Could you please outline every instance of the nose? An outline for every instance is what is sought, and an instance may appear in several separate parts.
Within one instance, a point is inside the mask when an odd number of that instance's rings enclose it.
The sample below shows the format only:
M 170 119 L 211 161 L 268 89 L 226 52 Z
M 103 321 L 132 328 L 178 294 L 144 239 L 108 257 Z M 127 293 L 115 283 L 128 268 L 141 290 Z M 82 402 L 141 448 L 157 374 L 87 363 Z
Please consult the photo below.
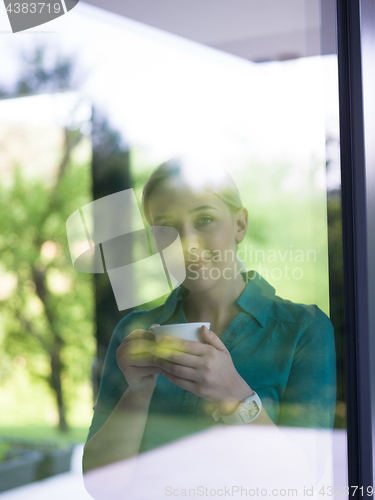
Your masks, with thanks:
M 180 229 L 179 233 L 185 260 L 197 260 L 197 255 L 196 251 L 200 248 L 198 236 L 194 228 L 184 226 Z

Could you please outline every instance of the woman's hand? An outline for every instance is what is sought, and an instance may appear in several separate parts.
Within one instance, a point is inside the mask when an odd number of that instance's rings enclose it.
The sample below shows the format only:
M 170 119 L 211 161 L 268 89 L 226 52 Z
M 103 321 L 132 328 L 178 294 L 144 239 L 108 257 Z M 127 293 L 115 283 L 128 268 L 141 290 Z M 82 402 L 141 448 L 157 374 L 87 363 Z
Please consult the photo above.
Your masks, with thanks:
M 242 377 L 238 373 L 233 363 L 230 353 L 217 335 L 203 326 L 201 330 L 201 335 L 207 344 L 179 339 L 173 337 L 163 336 L 156 337 L 156 345 L 149 350 L 155 355 L 154 362 L 161 370 L 161 374 L 177 386 L 209 401 L 216 403 L 221 414 L 230 414 L 235 410 L 240 401 L 253 394 L 252 390 Z
M 136 392 L 144 390 L 153 390 L 156 384 L 157 376 L 161 373 L 161 369 L 153 361 L 154 357 L 150 352 L 150 347 L 155 346 L 155 336 L 149 331 L 139 329 L 132 332 L 127 336 L 123 340 L 116 352 L 117 362 L 119 367 L 123 373 L 131 389 Z

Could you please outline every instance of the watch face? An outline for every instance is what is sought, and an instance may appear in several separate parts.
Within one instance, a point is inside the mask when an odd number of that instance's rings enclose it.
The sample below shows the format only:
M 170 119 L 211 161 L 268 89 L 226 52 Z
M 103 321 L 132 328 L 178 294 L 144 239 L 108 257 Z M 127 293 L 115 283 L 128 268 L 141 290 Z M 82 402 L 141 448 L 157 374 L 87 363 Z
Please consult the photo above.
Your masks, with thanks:
M 249 422 L 257 416 L 260 410 L 259 407 L 255 401 L 250 401 L 245 403 L 244 403 L 242 407 L 240 408 L 239 412 L 245 422 Z

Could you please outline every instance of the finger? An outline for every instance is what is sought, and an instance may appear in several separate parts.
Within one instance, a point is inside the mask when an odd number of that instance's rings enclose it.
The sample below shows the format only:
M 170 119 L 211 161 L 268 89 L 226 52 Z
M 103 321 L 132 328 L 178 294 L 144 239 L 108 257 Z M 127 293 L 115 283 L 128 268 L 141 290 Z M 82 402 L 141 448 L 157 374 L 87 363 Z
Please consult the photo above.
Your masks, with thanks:
M 224 344 L 220 339 L 215 333 L 204 326 L 202 326 L 201 329 L 201 334 L 203 339 L 210 345 L 221 351 L 227 352 L 227 349 Z
M 123 339 L 123 342 L 126 343 L 133 340 L 137 339 L 141 339 L 154 340 L 154 336 L 150 331 L 138 329 L 133 331 Z
M 189 380 L 184 379 L 171 374 L 163 369 L 162 368 L 161 373 L 165 378 L 179 387 L 189 392 L 195 393 L 196 389 L 196 383 Z
M 147 355 L 150 351 L 150 348 L 155 345 L 155 341 L 137 339 L 132 342 L 129 342 L 126 346 L 125 351 L 126 349 L 126 355 L 133 355 L 143 353 L 147 353 Z
M 157 366 L 157 363 L 153 360 L 155 360 L 155 356 L 148 354 L 138 354 L 140 355 L 135 355 L 127 358 L 127 365 L 131 367 L 144 367 L 148 366 L 149 367 L 153 366 L 153 367 Z
M 179 378 L 192 381 L 196 381 L 198 377 L 198 374 L 196 370 L 190 367 L 183 366 L 169 362 L 169 361 L 161 359 L 156 359 L 155 362 L 160 369 L 164 371 L 169 373 L 169 374 Z
M 156 326 L 160 326 L 160 324 L 154 324 L 150 326 L 149 331 L 153 332 L 153 328 Z
M 145 348 L 145 347 L 140 348 L 129 343 L 126 347 L 120 346 L 116 351 L 116 356 L 118 363 L 122 363 L 123 361 L 130 366 L 143 366 L 154 365 L 153 360 L 155 355 L 150 353 L 149 347 Z M 148 340 L 144 342 L 149 342 Z
M 194 368 L 198 368 L 200 357 L 189 353 L 185 353 L 181 351 L 174 349 L 166 348 L 161 345 L 156 344 L 150 348 L 150 353 L 155 355 L 158 358 L 164 359 L 173 363 Z
M 188 353 L 199 356 L 204 354 L 204 347 L 200 342 L 194 341 L 185 340 L 169 336 L 161 335 L 155 337 L 155 341 L 156 341 L 158 345 L 162 345 L 163 347 L 172 349 L 183 352 Z

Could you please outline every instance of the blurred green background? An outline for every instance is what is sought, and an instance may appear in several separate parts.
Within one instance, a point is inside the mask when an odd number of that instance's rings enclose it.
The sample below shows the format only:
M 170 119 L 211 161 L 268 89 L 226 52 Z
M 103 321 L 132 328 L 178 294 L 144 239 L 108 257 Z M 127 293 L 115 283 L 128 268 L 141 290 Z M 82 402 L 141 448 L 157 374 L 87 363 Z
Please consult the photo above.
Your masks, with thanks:
M 99 277 L 77 272 L 73 268 L 66 237 L 65 223 L 70 214 L 93 199 L 93 156 L 98 155 L 92 136 L 91 106 L 79 90 L 75 58 L 55 55 L 52 65 L 42 47 L 21 60 L 19 77 L 11 87 L 1 86 L 0 120 L 0 291 L 0 395 L 2 410 L 0 414 L 0 435 L 16 435 L 37 438 L 56 437 L 84 441 L 91 420 L 94 392 L 104 355 L 98 347 L 96 336 L 98 330 L 95 303 Z M 325 313 L 330 314 L 329 294 L 326 171 L 326 162 L 312 158 L 309 168 L 297 173 L 295 167 L 287 162 L 267 164 L 250 159 L 244 164 L 233 164 L 229 169 L 240 190 L 243 203 L 249 212 L 249 231 L 239 250 L 247 269 L 255 269 L 274 286 L 278 295 L 296 302 L 317 304 Z M 122 137 L 105 122 L 101 121 L 101 146 L 111 144 L 110 154 L 103 154 L 109 169 L 116 149 L 119 170 L 123 168 L 140 204 L 143 185 L 157 164 L 140 144 L 124 145 Z M 341 248 L 340 202 L 336 195 L 329 198 L 334 247 Z M 345 426 L 345 410 L 342 367 L 340 367 L 338 417 L 335 425 Z M 336 280 L 341 277 L 340 256 L 334 254 L 337 263 Z M 164 301 L 164 296 L 139 308 L 154 306 Z M 340 343 L 343 337 L 342 325 L 336 333 Z M 116 308 L 113 295 L 108 295 L 112 307 Z M 143 293 L 141 285 L 137 290 L 141 303 Z M 146 286 L 153 286 L 157 295 L 158 282 Z M 107 339 L 113 329 L 111 325 L 106 333 Z M 99 369 L 93 370 L 99 357 Z
M 84 125 L 91 118 L 80 96 L 72 92 L 74 61 L 63 58 L 55 61 L 52 67 L 47 68 L 44 49 L 38 48 L 30 59 L 22 59 L 22 71 L 14 87 L 3 93 L 2 110 L 0 122 L 1 139 L 0 148 L 0 349 L 1 356 L 0 385 L 2 408 L 0 415 L 0 434 L 44 438 L 62 435 L 65 439 L 84 440 L 91 417 L 92 398 L 91 367 L 96 354 L 96 344 L 94 334 L 94 299 L 91 275 L 77 273 L 72 266 L 66 235 L 65 223 L 71 212 L 92 200 L 92 184 L 91 165 L 92 149 L 90 135 L 84 133 Z

